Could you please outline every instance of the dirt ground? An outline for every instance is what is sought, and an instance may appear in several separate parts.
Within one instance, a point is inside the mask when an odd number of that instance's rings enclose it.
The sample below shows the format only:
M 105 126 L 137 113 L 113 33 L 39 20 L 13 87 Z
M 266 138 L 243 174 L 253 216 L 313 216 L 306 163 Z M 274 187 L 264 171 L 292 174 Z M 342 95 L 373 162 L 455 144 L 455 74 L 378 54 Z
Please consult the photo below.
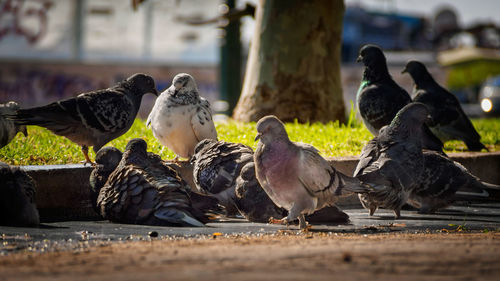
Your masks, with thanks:
M 0 280 L 185 280 L 382 280 L 500 280 L 500 232 L 478 233 L 462 233 L 404 234 L 400 233 L 366 234 L 313 233 L 299 234 L 289 231 L 282 231 L 275 234 L 253 235 L 210 236 L 201 238 L 179 239 L 163 238 L 146 241 L 125 242 L 87 248 L 83 250 L 42 253 L 16 253 L 0 257 Z

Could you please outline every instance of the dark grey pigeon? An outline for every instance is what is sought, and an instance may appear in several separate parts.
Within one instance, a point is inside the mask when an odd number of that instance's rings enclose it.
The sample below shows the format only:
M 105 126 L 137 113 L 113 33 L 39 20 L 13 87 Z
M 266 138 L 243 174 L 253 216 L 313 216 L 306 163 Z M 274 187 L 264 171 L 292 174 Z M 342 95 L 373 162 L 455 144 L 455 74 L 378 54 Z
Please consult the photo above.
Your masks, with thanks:
M 39 226 L 39 214 L 35 203 L 36 185 L 33 179 L 28 174 L 17 167 L 12 167 L 4 163 L 0 162 L 0 225 L 17 226 Z
M 97 207 L 97 199 L 100 191 L 107 181 L 112 172 L 116 169 L 122 158 L 122 152 L 114 147 L 107 146 L 100 149 L 96 154 L 95 160 L 96 164 L 93 169 L 91 173 L 89 181 L 91 189 L 91 202 L 95 211 L 100 215 L 100 211 Z
M 487 183 L 481 181 L 460 164 L 436 152 L 423 150 L 424 164 L 424 170 L 419 185 L 412 192 L 407 203 L 418 208 L 420 213 L 432 213 L 451 204 L 456 200 L 477 201 L 490 201 L 494 200 L 498 201 L 500 198 L 500 186 Z
M 400 110 L 390 125 L 383 127 L 378 136 L 373 139 L 363 148 L 354 176 L 372 187 L 372 191 L 364 194 L 358 194 L 364 207 L 369 210 L 371 216 L 379 207 L 394 210 L 396 218 L 400 218 L 400 209 L 406 202 L 412 191 L 417 187 L 424 168 L 421 139 L 423 129 L 422 125 L 429 117 L 427 107 L 420 103 L 410 103 Z
M 234 200 L 235 195 L 234 190 L 236 180 L 243 166 L 247 163 L 253 160 L 253 152 L 251 148 L 245 145 L 214 140 L 212 139 L 205 139 L 198 143 L 194 149 L 194 153 L 190 161 L 193 165 L 193 176 L 194 182 L 198 191 L 203 194 L 208 194 L 217 198 L 225 208 L 235 207 Z
M 307 227 L 304 214 L 310 214 L 328 205 L 333 205 L 339 196 L 355 192 L 362 192 L 367 190 L 357 179 L 342 174 L 334 169 L 319 153 L 313 146 L 306 144 L 293 142 L 289 139 L 283 123 L 276 116 L 265 116 L 257 122 L 257 133 L 256 140 L 260 139 L 257 149 L 254 155 L 255 169 L 258 181 L 271 199 L 276 205 L 288 210 L 288 215 L 280 221 L 286 223 L 299 218 L 299 226 L 302 230 Z
M 278 207 L 269 197 L 263 189 L 256 178 L 255 167 L 253 159 L 253 152 L 252 154 L 252 160 L 246 163 L 239 174 L 238 178 L 236 179 L 235 194 L 236 194 L 235 199 L 236 205 L 241 214 L 248 220 L 254 222 L 269 222 L 270 219 L 281 219 L 287 216 L 287 211 L 283 208 Z
M 408 73 L 413 78 L 415 85 L 413 96 L 413 101 L 423 103 L 428 106 L 432 120 L 428 125 L 433 133 L 443 141 L 452 140 L 463 140 L 470 151 L 479 151 L 483 149 L 487 149 L 480 141 L 480 136 L 477 132 L 469 119 L 464 112 L 457 98 L 451 93 L 437 83 L 428 71 L 424 64 L 418 61 L 412 60 L 407 63 L 403 73 Z
M 176 226 L 204 226 L 204 222 L 208 221 L 207 217 L 198 210 L 193 208 L 190 198 L 190 188 L 179 176 L 175 170 L 164 163 L 159 156 L 146 151 L 147 145 L 143 139 L 133 139 L 127 145 L 119 164 L 110 175 L 105 184 L 100 190 L 97 200 L 97 205 L 103 217 L 113 222 L 149 225 Z M 115 158 L 114 153 L 108 156 Z M 99 156 L 99 161 L 104 160 Z M 112 164 L 115 161 L 107 161 Z
M 110 88 L 80 94 L 76 97 L 52 103 L 45 106 L 19 110 L 8 118 L 21 125 L 36 125 L 44 127 L 56 134 L 67 138 L 81 146 L 86 163 L 91 163 L 88 154 L 88 147 L 92 145 L 95 152 L 110 141 L 122 135 L 129 130 L 133 123 L 141 104 L 142 96 L 147 93 L 158 95 L 153 78 L 144 74 L 136 74 Z
M 18 132 L 22 132 L 26 136 L 28 136 L 26 126 L 22 125 L 17 125 L 11 120 L 5 119 L 4 115 L 12 114 L 19 109 L 19 105 L 13 101 L 11 101 L 5 104 L 0 104 L 0 148 L 4 147 L 11 142 L 13 138 L 17 135 Z
M 389 125 L 400 109 L 412 101 L 409 94 L 394 81 L 389 73 L 385 57 L 381 49 L 375 45 L 368 44 L 363 46 L 360 50 L 357 62 L 362 62 L 365 66 L 360 87 L 357 93 L 356 100 L 357 106 L 363 121 L 370 132 L 375 136 L 379 135 L 379 130 L 384 126 Z M 428 127 L 424 123 L 423 143 L 423 147 L 429 149 L 442 152 L 443 144 L 437 137 L 432 134 Z

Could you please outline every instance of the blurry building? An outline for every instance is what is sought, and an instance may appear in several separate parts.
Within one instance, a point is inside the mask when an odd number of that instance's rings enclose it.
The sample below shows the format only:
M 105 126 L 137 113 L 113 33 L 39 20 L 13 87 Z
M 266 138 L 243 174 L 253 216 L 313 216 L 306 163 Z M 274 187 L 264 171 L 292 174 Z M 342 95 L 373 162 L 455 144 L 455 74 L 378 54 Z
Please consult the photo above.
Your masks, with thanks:
M 109 86 L 137 72 L 148 73 L 154 77 L 160 90 L 168 87 L 174 75 L 180 72 L 188 72 L 194 76 L 203 95 L 214 101 L 218 97 L 217 80 L 218 48 L 217 43 L 217 30 L 212 26 L 190 26 L 181 22 L 184 17 L 213 17 L 217 15 L 219 0 L 192 0 L 188 1 L 166 0 L 153 0 L 145 1 L 134 10 L 130 1 L 116 0 L 1 0 L 0 5 L 0 101 L 17 100 L 24 106 L 40 105 L 55 100 L 76 95 L 81 92 Z M 149 110 L 154 98 L 145 96 L 144 105 L 140 112 L 143 117 Z
M 376 11 L 370 11 L 358 6 L 348 6 L 345 12 L 343 26 L 342 61 L 346 63 L 353 63 L 357 57 L 357 53 L 360 47 L 367 43 L 377 44 L 385 50 L 405 50 L 409 49 L 416 50 L 429 50 L 432 46 L 432 42 L 427 29 L 428 25 L 426 19 L 415 16 L 396 13 L 388 13 Z

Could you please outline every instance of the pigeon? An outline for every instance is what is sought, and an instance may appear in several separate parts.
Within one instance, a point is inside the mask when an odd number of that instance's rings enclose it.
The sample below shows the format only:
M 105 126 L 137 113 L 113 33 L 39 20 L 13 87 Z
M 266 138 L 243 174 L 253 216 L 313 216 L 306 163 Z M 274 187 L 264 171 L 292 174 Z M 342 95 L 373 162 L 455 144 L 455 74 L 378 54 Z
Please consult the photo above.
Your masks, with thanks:
M 19 104 L 13 101 L 11 101 L 5 104 L 0 104 L 0 148 L 4 147 L 11 142 L 13 138 L 17 135 L 18 132 L 22 132 L 27 138 L 28 135 L 26 126 L 22 125 L 16 125 L 13 121 L 5 119 L 4 115 L 16 113 L 14 112 L 19 109 Z
M 396 218 L 400 217 L 400 209 L 407 201 L 412 191 L 418 186 L 419 180 L 424 169 L 421 139 L 423 129 L 422 124 L 429 118 L 429 112 L 426 106 L 420 103 L 410 103 L 402 108 L 390 124 L 381 128 L 378 136 L 368 142 L 362 150 L 358 164 L 354 172 L 354 176 L 373 189 L 369 192 L 358 195 L 364 208 L 368 209 L 371 216 L 380 207 L 393 210 Z
M 288 136 L 283 123 L 275 116 L 270 115 L 262 118 L 257 122 L 257 135 L 255 139 L 259 141 L 254 157 L 256 175 L 259 182 L 273 202 L 278 206 L 288 210 L 288 215 L 280 221 L 284 223 L 288 223 L 298 218 L 300 229 L 307 229 L 305 214 L 310 214 L 328 205 L 333 205 L 337 198 L 342 195 L 347 195 L 354 192 L 363 192 L 367 190 L 358 179 L 347 176 L 335 170 L 319 153 L 317 149 L 308 144 L 292 142 Z
M 200 193 L 210 195 L 218 199 L 220 203 L 228 210 L 235 209 L 235 190 L 236 180 L 243 166 L 247 163 L 253 160 L 253 152 L 251 148 L 245 145 L 209 139 L 205 139 L 198 143 L 190 160 L 193 166 L 193 177 L 196 188 Z
M 96 154 L 95 160 L 96 164 L 93 169 L 90 176 L 89 180 L 91 189 L 90 193 L 91 195 L 91 202 L 94 209 L 100 215 L 100 211 L 97 205 L 97 199 L 100 191 L 107 181 L 112 172 L 116 169 L 122 158 L 122 152 L 118 149 L 114 147 L 107 146 L 100 149 Z
M 0 225 L 15 226 L 38 226 L 40 221 L 39 214 L 35 203 L 36 185 L 33 179 L 24 171 L 16 167 L 12 167 L 7 164 L 0 162 Z
M 235 193 L 235 203 L 240 213 L 248 220 L 252 222 L 268 222 L 273 219 L 281 219 L 287 216 L 287 210 L 279 207 L 272 201 L 262 187 L 257 179 L 255 171 L 255 164 L 253 158 L 253 152 L 252 154 L 252 159 L 243 166 L 236 180 Z
M 170 87 L 160 94 L 155 103 L 148 117 L 146 124 L 151 127 L 154 136 L 158 139 L 160 143 L 173 151 L 176 155 L 175 160 L 179 158 L 189 158 L 193 155 L 196 144 L 205 139 L 217 139 L 217 133 L 212 118 L 212 113 L 209 102 L 204 98 L 199 96 L 198 90 L 194 79 L 190 74 L 182 73 L 175 76 Z
M 428 125 L 433 133 L 443 141 L 452 140 L 463 140 L 470 151 L 480 151 L 487 148 L 480 142 L 480 136 L 463 110 L 456 96 L 451 93 L 437 83 L 428 71 L 424 64 L 415 60 L 410 60 L 403 71 L 403 73 L 409 73 L 415 83 L 413 95 L 413 101 L 423 103 L 429 107 L 432 120 Z
M 191 159 L 193 167 L 193 176 L 196 187 L 199 192 L 218 199 L 218 203 L 224 206 L 227 215 L 231 216 L 234 208 L 241 215 L 249 221 L 265 223 L 272 219 L 280 219 L 287 216 L 287 210 L 276 205 L 262 188 L 256 177 L 255 168 L 252 149 L 246 145 L 235 143 L 205 139 L 196 146 L 195 153 Z M 317 223 L 344 223 L 348 221 L 348 215 L 333 206 L 324 208 L 320 211 L 306 217 L 307 221 Z
M 85 163 L 92 163 L 88 155 L 88 147 L 92 145 L 95 153 L 108 142 L 122 135 L 129 130 L 135 119 L 141 103 L 142 96 L 147 93 L 158 95 L 153 78 L 144 74 L 136 74 L 110 88 L 83 93 L 75 97 L 55 102 L 44 106 L 17 110 L 15 114 L 8 115 L 9 119 L 14 120 L 17 125 L 37 125 L 48 129 L 58 135 L 63 136 L 81 146 L 85 159 Z
M 379 135 L 379 130 L 384 126 L 389 125 L 400 109 L 412 101 L 409 94 L 394 81 L 389 73 L 385 57 L 381 49 L 377 45 L 366 44 L 360 50 L 357 62 L 362 62 L 365 67 L 359 89 L 356 96 L 356 102 L 358 110 L 367 129 L 375 136 Z M 442 152 L 443 143 L 433 134 L 424 123 L 423 143 L 423 147 L 428 149 Z
M 442 208 L 446 207 L 457 200 L 476 201 L 490 201 L 494 200 L 498 201 L 500 198 L 500 186 L 483 182 L 473 175 L 464 167 L 460 164 L 436 152 L 423 150 L 424 164 L 424 170 L 419 184 L 411 193 L 408 202 L 411 205 L 419 209 L 419 213 L 433 213 Z
M 147 153 L 147 143 L 141 139 L 132 139 L 127 145 L 120 161 L 115 169 L 109 176 L 105 184 L 99 191 L 97 206 L 102 217 L 113 222 L 134 224 L 172 226 L 187 226 L 202 227 L 208 219 L 203 213 L 193 207 L 189 196 L 190 188 L 182 179 L 173 168 L 166 165 L 157 154 Z M 106 153 L 106 150 L 99 150 L 97 157 L 100 163 L 115 165 L 115 160 L 105 160 L 106 155 L 100 155 L 105 153 L 112 158 L 116 157 L 115 153 Z M 99 176 L 97 172 L 93 173 L 94 177 Z M 93 169 L 98 169 L 100 164 Z

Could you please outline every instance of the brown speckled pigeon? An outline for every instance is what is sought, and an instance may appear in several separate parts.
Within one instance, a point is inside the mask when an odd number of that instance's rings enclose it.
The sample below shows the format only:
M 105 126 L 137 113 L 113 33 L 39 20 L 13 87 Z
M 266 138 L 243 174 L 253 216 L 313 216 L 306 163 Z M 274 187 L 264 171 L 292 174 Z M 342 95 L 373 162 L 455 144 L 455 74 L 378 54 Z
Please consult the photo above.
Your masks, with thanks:
M 100 215 L 100 211 L 97 205 L 97 200 L 100 191 L 107 181 L 112 172 L 116 169 L 122 158 L 122 152 L 114 147 L 107 146 L 102 148 L 97 152 L 95 160 L 96 164 L 93 169 L 90 176 L 89 180 L 91 189 L 90 191 L 91 197 L 91 202 L 95 211 Z
M 190 187 L 182 180 L 174 169 L 168 166 L 156 154 L 146 152 L 147 144 L 143 139 L 133 139 L 127 145 L 121 160 L 115 169 L 109 176 L 104 186 L 100 189 L 96 204 L 104 218 L 114 222 L 150 225 L 177 226 L 202 226 L 209 220 L 201 211 L 193 208 L 190 198 Z M 98 159 L 102 163 L 103 157 L 99 155 Z M 107 161 L 110 165 L 114 165 L 114 161 Z M 109 153 L 109 157 L 115 157 L 113 153 Z

